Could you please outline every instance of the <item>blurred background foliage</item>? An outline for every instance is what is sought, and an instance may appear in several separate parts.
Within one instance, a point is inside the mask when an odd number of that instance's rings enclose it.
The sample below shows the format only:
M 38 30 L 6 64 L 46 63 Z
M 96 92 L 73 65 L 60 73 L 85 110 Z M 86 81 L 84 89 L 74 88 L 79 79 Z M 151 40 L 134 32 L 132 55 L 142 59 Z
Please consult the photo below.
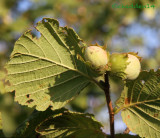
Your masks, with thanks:
M 91 44 L 97 43 L 101 45 L 107 45 L 107 49 L 111 52 L 137 52 L 143 57 L 142 64 L 142 70 L 156 69 L 160 67 L 160 2 L 157 0 L 0 0 L 0 112 L 0 130 L 3 125 L 3 131 L 6 136 L 11 136 L 14 132 L 17 126 L 34 110 L 20 105 L 14 101 L 14 92 L 12 93 L 5 94 L 5 85 L 8 83 L 4 81 L 6 72 L 4 66 L 7 61 L 12 50 L 15 42 L 26 30 L 33 29 L 33 34 L 35 34 L 38 38 L 40 35 L 34 28 L 37 22 L 41 20 L 44 17 L 49 17 L 57 19 L 60 23 L 61 26 L 68 26 L 74 28 L 79 35 L 88 45 Z M 74 111 L 95 113 L 97 119 L 103 123 L 105 132 L 109 133 L 108 113 L 104 95 L 102 91 L 94 85 L 91 85 L 85 88 L 77 98 L 67 105 L 67 107 Z M 110 79 L 113 105 L 123 88 L 123 84 L 120 80 L 114 79 Z M 155 5 L 155 8 L 145 8 L 141 9 L 131 8 L 113 8 L 114 3 L 128 5 L 134 3 Z M 116 117 L 115 125 L 116 133 L 121 133 L 125 130 L 126 126 L 122 121 L 119 113 Z

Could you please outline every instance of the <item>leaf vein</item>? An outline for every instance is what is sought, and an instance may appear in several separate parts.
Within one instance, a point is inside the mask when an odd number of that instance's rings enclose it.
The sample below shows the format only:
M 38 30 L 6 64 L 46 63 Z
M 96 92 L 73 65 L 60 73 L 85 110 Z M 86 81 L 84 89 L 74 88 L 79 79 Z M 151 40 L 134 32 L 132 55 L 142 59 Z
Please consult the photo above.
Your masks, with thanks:
M 56 53 L 60 61 L 60 63 L 62 63 L 61 59 L 58 53 L 54 47 L 45 36 L 42 32 L 39 31 L 44 38 L 45 38 L 48 43 L 49 45 L 50 43 L 50 45 Z M 37 28 L 37 30 L 38 30 L 38 29 Z
M 76 76 L 64 81 L 52 86 L 53 87 L 55 87 L 68 82 L 73 79 L 80 77 L 82 76 L 78 75 Z M 51 88 L 51 86 L 41 89 L 39 89 L 28 94 L 33 94 L 47 89 Z M 26 96 L 26 94 L 21 95 L 17 96 L 16 97 L 16 98 L 24 96 Z
M 43 69 L 57 65 L 55 64 L 50 64 L 52 65 L 41 67 L 42 68 L 38 68 L 26 71 L 13 73 L 7 74 L 9 75 L 13 75 L 25 73 L 31 72 Z
M 149 114 L 140 108 L 136 106 L 135 107 L 140 110 L 144 113 L 153 118 L 159 121 L 160 121 L 160 119 L 156 118 L 153 116 Z
M 61 72 L 60 72 L 56 74 L 55 74 L 45 77 L 32 80 L 20 82 L 20 83 L 14 84 L 11 86 L 15 86 L 25 83 L 29 83 L 33 82 L 38 81 L 49 78 L 54 77 L 68 71 L 69 70 Z
M 140 119 L 141 120 L 145 122 L 148 126 L 159 132 L 160 132 L 160 130 L 159 130 L 155 128 L 151 125 L 144 120 L 146 119 L 144 119 L 137 113 L 131 109 L 127 109 L 129 110 L 139 117 Z
M 160 108 L 157 108 L 148 104 L 144 103 L 143 102 L 144 105 L 154 109 L 157 110 L 159 110 L 160 112 Z
M 46 56 L 46 55 L 42 48 L 30 38 L 26 35 L 23 35 L 30 40 L 32 42 L 38 47 L 40 48 L 45 58 Z
M 77 69 L 77 65 L 76 64 L 75 59 L 72 54 L 69 48 L 68 48 L 63 40 L 58 33 L 54 27 L 53 25 L 53 27 L 49 24 L 51 23 L 48 23 L 58 37 L 59 39 L 65 47 L 66 47 L 70 54 L 74 63 L 76 69 Z
M 32 60 L 24 62 L 12 63 L 8 63 L 8 65 L 13 65 L 24 64 L 32 62 L 39 60 L 41 59 L 35 59 L 37 60 Z M 20 56 L 19 54 L 18 56 Z
M 15 44 L 18 45 L 19 45 L 25 48 L 28 52 L 29 54 L 30 52 L 23 44 L 17 43 Z
M 151 77 L 148 78 L 144 84 L 143 84 L 138 96 L 137 100 L 138 102 L 142 91 L 143 90 L 145 85 L 150 79 L 151 78 L 152 78 L 153 75 L 151 75 Z

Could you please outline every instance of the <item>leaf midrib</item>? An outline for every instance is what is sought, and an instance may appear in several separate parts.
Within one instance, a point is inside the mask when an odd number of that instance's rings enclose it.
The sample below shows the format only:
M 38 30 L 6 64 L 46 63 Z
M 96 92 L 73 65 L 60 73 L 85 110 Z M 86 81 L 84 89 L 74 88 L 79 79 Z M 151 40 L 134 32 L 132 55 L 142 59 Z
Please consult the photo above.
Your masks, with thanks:
M 127 108 L 131 108 L 129 107 L 135 106 L 141 104 L 148 103 L 149 102 L 153 102 L 159 100 L 160 100 L 160 98 L 155 99 L 146 101 L 145 101 L 134 103 L 132 103 L 125 105 L 122 106 L 115 111 L 114 114 L 116 114 L 122 110 L 126 109 Z
M 96 80 L 85 74 L 77 69 L 77 70 L 68 66 L 65 65 L 61 63 L 57 63 L 57 62 L 51 60 L 44 57 L 40 57 L 32 54 L 26 53 L 17 53 L 19 52 L 15 53 L 15 55 L 12 56 L 16 56 L 16 54 L 17 54 L 29 56 L 43 60 L 47 61 L 60 66 L 68 69 L 72 71 L 74 71 L 80 74 L 88 79 L 99 86 L 102 90 L 103 88 Z

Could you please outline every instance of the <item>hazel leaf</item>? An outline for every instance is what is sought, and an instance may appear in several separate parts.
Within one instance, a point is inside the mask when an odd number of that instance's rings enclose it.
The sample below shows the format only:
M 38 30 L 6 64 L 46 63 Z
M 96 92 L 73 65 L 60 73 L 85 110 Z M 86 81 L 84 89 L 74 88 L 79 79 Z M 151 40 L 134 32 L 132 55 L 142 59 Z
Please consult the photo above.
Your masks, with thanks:
M 46 110 L 50 106 L 52 106 L 52 110 L 57 109 L 62 107 L 80 93 L 81 90 L 87 86 L 90 82 L 94 82 L 98 84 L 92 77 L 93 73 L 89 73 L 89 67 L 84 63 L 81 60 L 77 59 L 77 55 L 83 56 L 81 48 L 85 45 L 80 38 L 74 31 L 73 29 L 66 27 L 59 27 L 59 24 L 57 20 L 48 18 L 44 18 L 42 21 L 37 24 L 36 29 L 40 32 L 41 36 L 37 39 L 31 35 L 31 30 L 28 31 L 21 36 L 16 42 L 12 53 L 9 61 L 6 66 L 8 73 L 7 79 L 10 81 L 12 90 L 15 90 L 15 101 L 18 101 L 20 104 L 29 106 L 30 108 L 35 106 L 37 110 L 42 111 Z
M 136 80 L 128 81 L 126 81 L 125 87 L 120 97 L 117 101 L 117 106 L 115 109 L 115 113 L 117 113 L 122 110 L 122 113 L 121 113 L 123 121 L 125 122 L 128 127 L 132 132 L 137 134 L 141 137 L 150 138 L 156 138 L 160 137 L 160 69 L 156 70 L 158 71 L 151 70 L 148 72 L 146 71 L 142 71 L 139 76 Z

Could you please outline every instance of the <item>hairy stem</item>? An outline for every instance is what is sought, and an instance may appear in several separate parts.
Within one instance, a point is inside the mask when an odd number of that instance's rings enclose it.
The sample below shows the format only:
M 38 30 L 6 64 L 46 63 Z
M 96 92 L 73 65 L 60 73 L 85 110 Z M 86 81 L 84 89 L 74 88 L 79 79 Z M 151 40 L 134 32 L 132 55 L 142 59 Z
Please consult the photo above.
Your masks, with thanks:
M 106 98 L 106 100 L 108 108 L 110 121 L 110 130 L 111 138 L 115 138 L 114 125 L 114 113 L 112 104 L 110 96 L 110 90 L 109 92 L 110 87 L 109 82 L 108 73 L 106 73 L 105 76 L 105 85 L 104 90 Z

